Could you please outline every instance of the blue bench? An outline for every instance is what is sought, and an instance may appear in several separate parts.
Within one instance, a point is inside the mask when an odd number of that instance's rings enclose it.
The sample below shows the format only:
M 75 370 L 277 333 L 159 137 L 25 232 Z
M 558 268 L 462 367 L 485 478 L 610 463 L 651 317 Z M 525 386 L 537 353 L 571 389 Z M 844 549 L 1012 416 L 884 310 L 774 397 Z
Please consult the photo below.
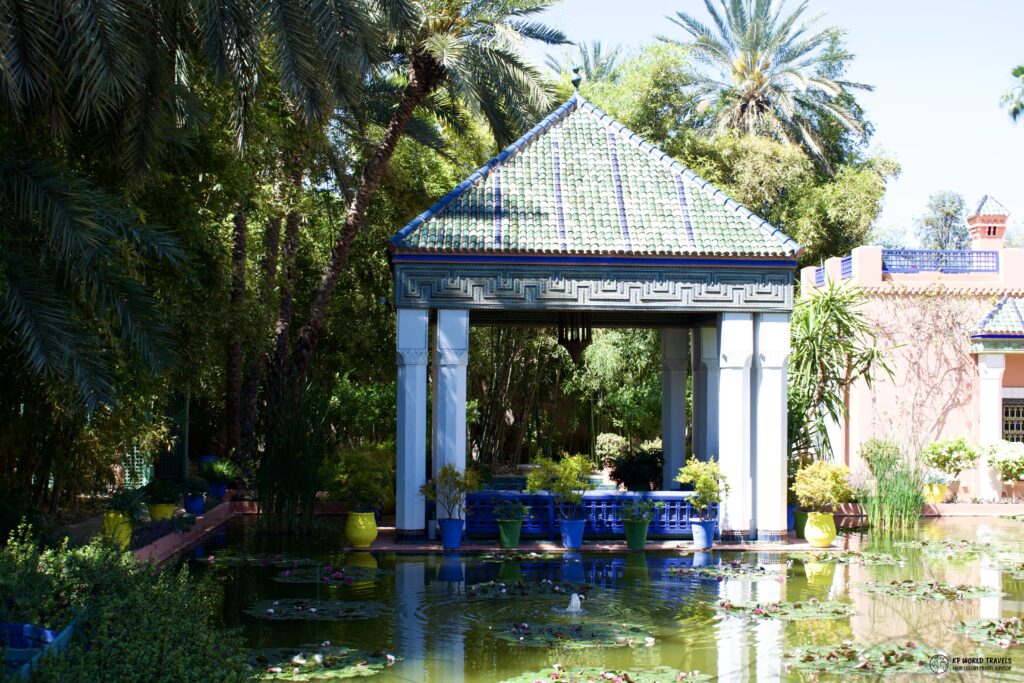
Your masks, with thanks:
M 652 538 L 684 538 L 692 536 L 690 520 L 696 517 L 690 502 L 692 492 L 659 491 L 645 492 L 588 491 L 583 494 L 581 510 L 586 521 L 585 536 L 589 538 L 618 537 L 625 533 L 620 513 L 624 506 L 636 500 L 648 500 L 662 503 L 663 507 L 656 513 L 650 524 L 648 535 Z M 473 492 L 467 496 L 466 515 L 466 535 L 471 538 L 496 538 L 498 533 L 497 522 L 494 516 L 494 502 L 499 501 L 518 501 L 529 508 L 529 514 L 523 519 L 522 536 L 529 538 L 556 538 L 558 534 L 558 513 L 554 497 L 547 493 L 525 493 L 497 490 Z M 717 518 L 717 505 L 711 513 Z

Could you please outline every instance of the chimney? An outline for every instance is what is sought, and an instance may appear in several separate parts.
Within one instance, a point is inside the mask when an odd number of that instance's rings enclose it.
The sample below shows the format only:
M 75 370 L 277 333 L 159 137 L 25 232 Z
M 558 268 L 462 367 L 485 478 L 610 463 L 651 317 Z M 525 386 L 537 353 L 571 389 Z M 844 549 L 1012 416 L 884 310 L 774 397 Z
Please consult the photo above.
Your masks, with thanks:
M 976 251 L 987 250 L 1001 250 L 1003 246 L 1009 212 L 999 202 L 989 195 L 984 195 L 969 216 L 967 221 L 971 238 L 971 249 Z

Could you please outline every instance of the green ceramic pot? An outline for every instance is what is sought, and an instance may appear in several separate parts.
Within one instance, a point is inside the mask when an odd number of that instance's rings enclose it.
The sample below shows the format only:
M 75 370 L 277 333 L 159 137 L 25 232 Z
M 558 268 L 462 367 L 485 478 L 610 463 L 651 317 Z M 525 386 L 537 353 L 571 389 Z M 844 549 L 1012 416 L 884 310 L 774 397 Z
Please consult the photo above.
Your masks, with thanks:
M 510 549 L 518 547 L 520 540 L 520 536 L 522 524 L 522 520 L 516 519 L 512 520 L 497 520 L 500 544 L 502 548 Z
M 808 517 L 808 511 L 796 510 L 794 513 L 794 530 L 797 538 L 801 539 L 805 539 L 805 529 Z
M 649 525 L 649 521 L 645 520 L 639 521 L 624 521 L 624 528 L 627 547 L 632 550 L 643 550 L 646 544 Z

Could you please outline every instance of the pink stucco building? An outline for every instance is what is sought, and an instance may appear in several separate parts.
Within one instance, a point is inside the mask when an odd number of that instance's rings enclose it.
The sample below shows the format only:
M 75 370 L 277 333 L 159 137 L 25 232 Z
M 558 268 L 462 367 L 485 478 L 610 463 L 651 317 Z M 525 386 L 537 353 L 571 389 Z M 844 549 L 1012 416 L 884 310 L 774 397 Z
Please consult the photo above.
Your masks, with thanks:
M 855 284 L 867 295 L 866 313 L 875 322 L 878 341 L 893 372 L 892 378 L 883 377 L 871 387 L 861 384 L 853 387 L 846 398 L 848 417 L 831 435 L 837 459 L 844 460 L 855 471 L 865 468 L 859 452 L 861 444 L 873 437 L 892 439 L 913 452 L 935 440 L 961 435 L 981 445 L 1001 439 L 1024 440 L 1024 316 L 1024 249 L 1003 248 L 1008 211 L 993 198 L 985 196 L 967 218 L 971 235 L 970 248 L 962 251 L 892 250 L 874 246 L 857 247 L 848 257 L 828 259 L 822 267 L 807 267 L 800 274 L 805 293 L 832 281 Z M 1000 496 L 1001 486 L 983 461 L 977 471 L 961 474 L 961 498 L 991 499 Z

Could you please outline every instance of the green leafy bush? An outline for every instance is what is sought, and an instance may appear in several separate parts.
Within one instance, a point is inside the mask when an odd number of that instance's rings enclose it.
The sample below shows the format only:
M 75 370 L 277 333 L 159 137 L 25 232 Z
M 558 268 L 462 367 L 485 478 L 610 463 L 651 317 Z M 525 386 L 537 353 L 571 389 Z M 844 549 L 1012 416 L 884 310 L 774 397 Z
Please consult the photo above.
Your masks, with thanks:
M 853 493 L 849 486 L 849 471 L 847 467 L 822 461 L 814 461 L 797 472 L 793 489 L 801 508 L 813 511 L 826 511 L 851 499 Z
M 371 511 L 390 505 L 395 499 L 395 448 L 393 443 L 386 442 L 339 451 L 332 460 L 325 463 L 321 469 L 321 477 L 325 482 L 332 497 L 348 502 L 355 511 Z
M 238 481 L 241 477 L 241 471 L 237 464 L 227 459 L 219 459 L 205 464 L 202 469 L 202 474 L 204 479 L 215 484 L 226 484 L 230 485 Z
M 420 488 L 420 493 L 430 500 L 436 502 L 446 516 L 438 519 L 460 519 L 465 508 L 466 496 L 479 488 L 479 481 L 475 472 L 471 468 L 463 472 L 450 464 L 446 464 L 438 470 L 437 475 Z
M 122 488 L 114 492 L 104 503 L 104 509 L 110 511 L 119 512 L 128 517 L 132 523 L 140 523 L 144 520 L 145 492 L 141 489 L 132 489 Z
M 609 463 L 626 454 L 628 450 L 628 442 L 626 438 L 620 435 L 613 433 L 603 433 L 598 435 L 595 441 L 595 456 L 602 465 Z
M 636 450 L 626 451 L 611 460 L 611 469 L 608 475 L 616 482 L 631 491 L 650 491 L 658 488 L 661 484 L 663 456 L 661 439 L 654 439 L 642 443 Z
M 498 521 L 511 521 L 524 519 L 529 513 L 529 507 L 516 499 L 504 498 L 493 498 L 492 505 L 494 519 Z
M 175 482 L 164 479 L 152 479 L 142 489 L 147 503 L 156 504 L 176 504 L 181 497 L 181 486 Z
M 979 453 L 963 436 L 956 437 L 931 443 L 923 449 L 922 454 L 928 466 L 944 472 L 956 479 L 962 471 L 975 467 L 979 458 Z
M 620 519 L 624 522 L 648 522 L 652 520 L 660 510 L 664 508 L 664 502 L 640 499 L 633 499 L 621 507 L 619 514 Z
M 725 475 L 721 473 L 718 462 L 713 458 L 702 462 L 692 455 L 684 468 L 680 468 L 676 481 L 685 484 L 692 484 L 695 493 L 690 499 L 691 505 L 701 519 L 705 520 L 710 519 L 710 506 L 721 502 L 723 495 L 729 490 Z
M 991 467 L 999 471 L 1001 481 L 1010 482 L 1024 480 L 1024 443 L 1004 441 L 983 447 Z
M 196 580 L 186 570 L 158 572 L 152 566 L 140 564 L 130 553 L 120 553 L 98 542 L 73 549 L 66 544 L 42 549 L 27 524 L 14 531 L 0 553 L 0 620 L 31 623 L 59 630 L 75 619 L 74 633 L 65 651 L 44 657 L 29 679 L 36 682 L 79 681 L 133 682 L 138 681 L 251 681 L 244 643 L 239 632 L 218 627 L 217 620 L 220 610 L 218 589 L 208 580 Z
M 529 472 L 527 479 L 527 491 L 532 492 L 548 491 L 556 498 L 559 510 L 563 518 L 569 520 L 578 518 L 583 492 L 594 488 L 588 479 L 592 469 L 591 461 L 584 455 L 564 456 L 559 462 L 543 457 L 536 462 L 537 468 Z

